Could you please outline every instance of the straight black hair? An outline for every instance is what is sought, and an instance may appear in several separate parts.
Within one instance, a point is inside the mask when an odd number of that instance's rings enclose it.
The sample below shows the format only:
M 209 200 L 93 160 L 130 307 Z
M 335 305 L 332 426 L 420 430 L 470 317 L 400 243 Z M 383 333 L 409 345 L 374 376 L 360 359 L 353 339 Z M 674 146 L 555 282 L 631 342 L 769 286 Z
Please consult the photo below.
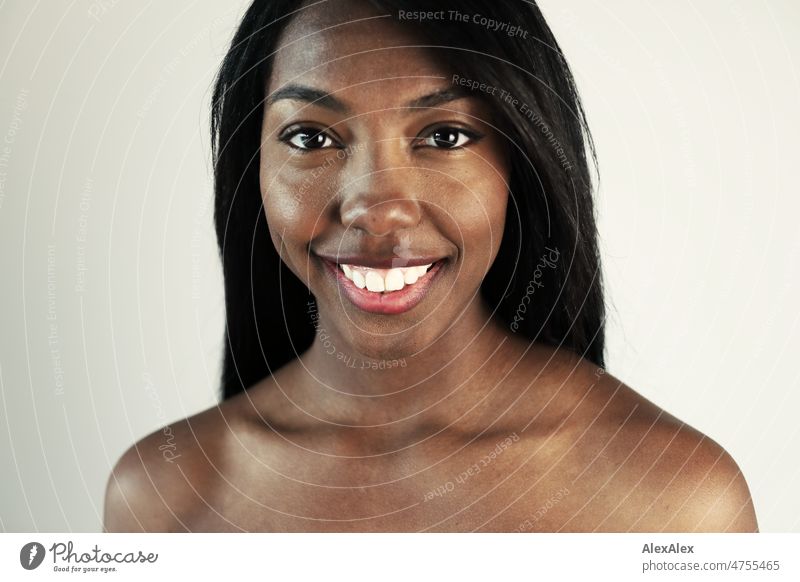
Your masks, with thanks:
M 604 307 L 588 151 L 594 161 L 594 147 L 571 71 L 539 8 L 531 1 L 468 0 L 367 0 L 402 25 L 412 27 L 430 50 L 454 75 L 498 88 L 493 96 L 479 89 L 474 92 L 493 106 L 498 128 L 508 140 L 511 158 L 508 210 L 499 254 L 481 286 L 481 296 L 510 330 L 529 339 L 572 350 L 599 366 L 604 366 Z M 315 299 L 308 289 L 282 262 L 269 236 L 259 186 L 259 154 L 265 89 L 281 33 L 302 5 L 295 0 L 255 0 L 245 13 L 219 71 L 213 95 L 211 123 L 215 187 L 215 224 L 225 280 L 226 332 L 222 378 L 222 398 L 229 398 L 269 375 L 307 349 L 314 338 Z M 443 19 L 407 20 L 406 13 L 442 11 Z

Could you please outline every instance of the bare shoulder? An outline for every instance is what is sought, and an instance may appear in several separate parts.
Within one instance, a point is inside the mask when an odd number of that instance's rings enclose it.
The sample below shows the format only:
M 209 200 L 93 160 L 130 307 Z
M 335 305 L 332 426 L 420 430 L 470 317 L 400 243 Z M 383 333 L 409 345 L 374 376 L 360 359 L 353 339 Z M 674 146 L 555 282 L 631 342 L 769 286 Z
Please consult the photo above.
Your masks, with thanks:
M 190 531 L 190 519 L 194 513 L 211 504 L 218 481 L 227 425 L 225 409 L 220 406 L 214 406 L 197 414 L 166 426 L 148 435 L 130 447 L 118 460 L 109 477 L 106 488 L 104 516 L 104 530 L 111 532 L 153 532 Z
M 757 532 L 757 524 L 751 496 L 744 475 L 730 454 L 716 441 L 665 411 L 606 371 L 600 374 L 595 370 L 597 397 L 600 401 L 608 401 L 608 414 L 601 417 L 605 426 L 601 429 L 606 435 L 615 434 L 619 445 L 608 447 L 616 453 L 615 459 L 621 468 L 619 482 L 624 484 L 625 498 L 611 508 L 621 518 L 620 523 L 630 523 L 633 529 L 643 531 Z
M 731 455 L 713 439 L 671 415 L 603 369 L 575 356 L 565 356 L 561 370 L 569 370 L 567 384 L 571 393 L 569 411 L 570 419 L 566 442 L 570 448 L 568 472 L 572 475 L 573 490 L 584 492 L 575 498 L 584 499 L 567 518 L 569 525 L 564 529 L 608 531 L 755 532 L 758 528 L 750 492 L 743 474 Z

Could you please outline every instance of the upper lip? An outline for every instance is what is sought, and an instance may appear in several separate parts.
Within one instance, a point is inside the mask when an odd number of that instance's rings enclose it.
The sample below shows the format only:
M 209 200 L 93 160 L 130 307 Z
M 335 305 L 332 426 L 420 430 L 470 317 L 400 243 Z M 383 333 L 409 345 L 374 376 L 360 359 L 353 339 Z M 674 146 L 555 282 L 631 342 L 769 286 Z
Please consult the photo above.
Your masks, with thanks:
M 318 253 L 314 253 L 321 258 L 335 264 L 342 265 L 342 264 L 360 266 L 376 269 L 386 269 L 429 265 L 445 258 L 446 257 L 433 255 L 425 256 L 403 257 L 395 256 L 383 258 L 383 257 L 356 255 L 329 255 Z

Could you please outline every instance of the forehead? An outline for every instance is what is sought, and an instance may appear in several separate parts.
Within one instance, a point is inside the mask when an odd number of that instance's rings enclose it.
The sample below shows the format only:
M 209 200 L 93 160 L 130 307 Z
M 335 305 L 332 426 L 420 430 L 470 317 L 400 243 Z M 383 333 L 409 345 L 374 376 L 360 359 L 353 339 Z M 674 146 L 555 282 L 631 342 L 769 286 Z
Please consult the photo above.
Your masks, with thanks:
M 315 4 L 300 11 L 287 26 L 278 43 L 268 87 L 268 94 L 289 83 L 308 85 L 330 92 L 375 91 L 390 92 L 393 100 L 406 101 L 426 87 L 440 87 L 448 82 L 448 70 L 433 57 L 432 49 L 422 47 L 425 43 L 411 28 L 397 23 L 392 17 L 364 2 L 344 0 Z

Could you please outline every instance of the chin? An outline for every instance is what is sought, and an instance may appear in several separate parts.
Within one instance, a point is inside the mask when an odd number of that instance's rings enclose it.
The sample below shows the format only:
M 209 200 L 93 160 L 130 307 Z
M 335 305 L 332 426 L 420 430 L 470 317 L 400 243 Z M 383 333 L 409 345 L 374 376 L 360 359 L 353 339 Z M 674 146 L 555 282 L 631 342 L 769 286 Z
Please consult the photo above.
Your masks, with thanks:
M 370 321 L 365 321 L 358 324 L 348 321 L 350 328 L 342 334 L 353 351 L 365 358 L 377 360 L 388 360 L 406 358 L 430 348 L 438 335 L 423 323 L 412 327 L 395 325 L 369 325 Z

